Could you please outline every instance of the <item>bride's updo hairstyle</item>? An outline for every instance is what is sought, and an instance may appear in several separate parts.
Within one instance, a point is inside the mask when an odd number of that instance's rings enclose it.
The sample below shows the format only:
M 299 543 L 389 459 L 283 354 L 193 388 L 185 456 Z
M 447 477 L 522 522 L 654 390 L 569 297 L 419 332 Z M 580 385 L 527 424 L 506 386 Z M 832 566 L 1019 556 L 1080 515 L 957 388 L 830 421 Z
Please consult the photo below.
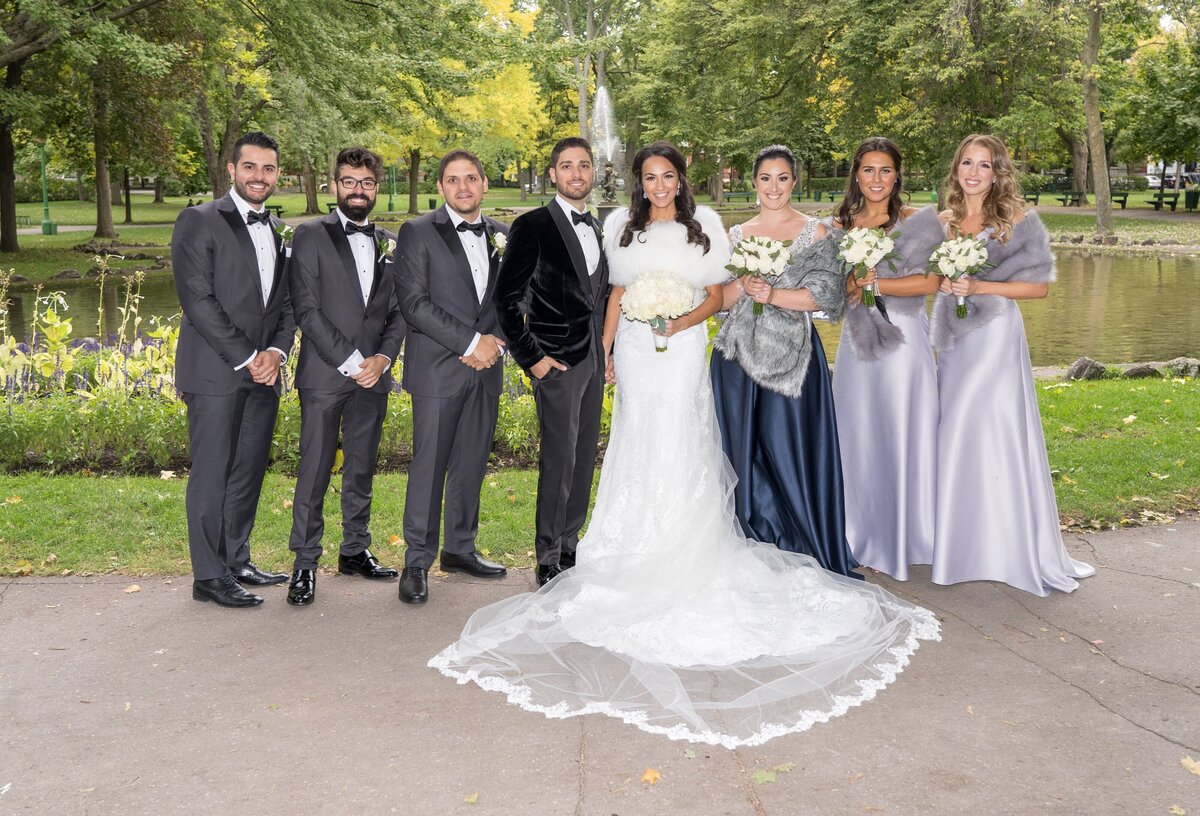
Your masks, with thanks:
M 769 160 L 779 159 L 785 161 L 789 166 L 794 182 L 798 179 L 798 166 L 796 158 L 792 150 L 785 145 L 775 144 L 762 148 L 754 159 L 751 176 L 752 180 L 756 180 L 758 171 L 763 163 Z
M 854 217 L 863 210 L 867 202 L 857 179 L 865 155 L 872 152 L 880 152 L 889 156 L 893 163 L 896 181 L 888 200 L 888 221 L 882 226 L 886 230 L 891 229 L 899 221 L 904 205 L 901 196 L 907 196 L 903 189 L 902 157 L 898 147 L 891 139 L 876 136 L 865 139 L 859 146 L 854 155 L 843 199 L 835 209 L 834 218 L 836 224 L 843 229 L 851 229 Z
M 688 242 L 702 247 L 706 254 L 710 248 L 710 241 L 695 218 L 696 204 L 688 182 L 686 159 L 674 145 L 665 141 L 656 141 L 643 148 L 635 155 L 632 165 L 633 186 L 629 218 L 619 239 L 619 245 L 623 247 L 629 246 L 635 235 L 639 233 L 639 240 L 644 240 L 640 235 L 649 224 L 651 206 L 642 185 L 642 169 L 645 162 L 652 157 L 666 158 L 673 166 L 680 184 L 675 203 L 676 208 L 675 221 L 686 227 Z
M 955 153 L 946 182 L 948 188 L 947 204 L 952 213 L 951 224 L 956 225 L 961 224 L 967 216 L 965 193 L 957 177 L 960 163 L 966 150 L 976 144 L 985 147 L 991 155 L 994 183 L 985 196 L 982 209 L 983 227 L 993 227 L 995 238 L 1004 244 L 1010 238 L 1015 223 L 1024 212 L 1025 204 L 1019 191 L 1015 169 L 1004 142 L 995 136 L 983 134 L 972 134 L 963 139 Z

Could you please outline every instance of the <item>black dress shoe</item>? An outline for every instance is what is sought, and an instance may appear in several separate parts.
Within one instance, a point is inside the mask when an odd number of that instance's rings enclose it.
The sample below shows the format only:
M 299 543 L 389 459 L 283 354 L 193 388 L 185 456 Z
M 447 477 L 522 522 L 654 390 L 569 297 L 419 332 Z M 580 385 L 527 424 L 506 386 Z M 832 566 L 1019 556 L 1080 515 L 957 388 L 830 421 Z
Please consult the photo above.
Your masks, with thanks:
M 507 572 L 504 566 L 483 558 L 476 552 L 465 554 L 455 554 L 442 552 L 440 556 L 441 569 L 446 572 L 464 572 L 476 577 L 488 578 L 503 577 Z
M 539 587 L 543 586 L 563 572 L 562 568 L 558 565 L 545 565 L 539 564 L 537 567 L 537 580 Z
M 309 569 L 303 569 L 292 572 L 287 598 L 289 604 L 295 606 L 311 605 L 315 599 L 315 570 Z
M 393 568 L 381 566 L 367 549 L 358 554 L 349 556 L 339 554 L 338 565 L 340 573 L 350 575 L 357 574 L 369 579 L 395 579 L 399 573 Z
M 399 597 L 401 601 L 410 604 L 424 604 L 428 599 L 428 593 L 427 570 L 419 567 L 406 567 L 401 574 L 399 585 Z
M 560 568 L 565 571 L 566 570 L 572 568 L 576 565 L 576 551 L 560 551 L 559 564 Z
M 284 573 L 271 573 L 262 570 L 249 561 L 242 565 L 230 568 L 233 578 L 240 583 L 257 586 L 273 585 L 287 582 L 288 576 Z
M 211 601 L 225 607 L 251 607 L 261 605 L 264 599 L 259 596 L 249 593 L 234 579 L 231 574 L 220 578 L 204 580 L 195 580 L 193 586 L 193 598 L 198 601 Z

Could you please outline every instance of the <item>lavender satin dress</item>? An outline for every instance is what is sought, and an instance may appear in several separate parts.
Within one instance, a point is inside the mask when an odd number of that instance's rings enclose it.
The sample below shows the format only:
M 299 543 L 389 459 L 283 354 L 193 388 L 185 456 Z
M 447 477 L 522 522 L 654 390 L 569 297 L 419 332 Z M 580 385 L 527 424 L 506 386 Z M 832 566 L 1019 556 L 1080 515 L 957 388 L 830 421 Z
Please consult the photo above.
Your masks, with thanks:
M 906 342 L 878 360 L 864 361 L 856 354 L 843 329 L 834 366 L 833 389 L 845 490 L 846 536 L 853 556 L 862 564 L 907 581 L 909 564 L 931 564 L 933 557 L 938 415 L 937 379 L 923 298 L 885 297 L 891 323 L 902 331 Z
M 1076 579 L 1091 576 L 1095 568 L 1070 558 L 1063 544 L 1022 317 L 1015 301 L 1003 298 L 1002 315 L 960 337 L 952 350 L 938 353 L 940 416 L 937 446 L 937 497 L 932 582 L 944 585 L 973 580 L 1000 581 L 1039 596 L 1049 595 L 1051 590 L 1072 591 L 1078 587 Z

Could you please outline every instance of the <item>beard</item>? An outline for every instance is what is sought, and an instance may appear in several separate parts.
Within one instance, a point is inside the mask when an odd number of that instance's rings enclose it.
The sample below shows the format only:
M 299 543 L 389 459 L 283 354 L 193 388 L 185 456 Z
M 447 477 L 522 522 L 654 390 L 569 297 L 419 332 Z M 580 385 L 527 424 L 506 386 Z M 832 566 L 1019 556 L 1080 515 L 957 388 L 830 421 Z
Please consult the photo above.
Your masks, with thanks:
M 239 197 L 251 204 L 260 205 L 268 199 L 275 191 L 275 185 L 270 185 L 262 195 L 251 192 L 245 184 L 235 178 L 233 181 L 233 186 Z
M 566 187 L 565 183 L 555 185 L 557 193 L 567 200 L 576 201 L 581 201 L 586 200 L 594 186 L 594 179 L 593 183 L 589 184 L 580 192 L 576 192 Z
M 350 221 L 361 222 L 365 220 L 375 205 L 375 200 L 369 199 L 364 196 L 352 195 L 345 198 L 339 197 L 338 202 L 338 208 Z

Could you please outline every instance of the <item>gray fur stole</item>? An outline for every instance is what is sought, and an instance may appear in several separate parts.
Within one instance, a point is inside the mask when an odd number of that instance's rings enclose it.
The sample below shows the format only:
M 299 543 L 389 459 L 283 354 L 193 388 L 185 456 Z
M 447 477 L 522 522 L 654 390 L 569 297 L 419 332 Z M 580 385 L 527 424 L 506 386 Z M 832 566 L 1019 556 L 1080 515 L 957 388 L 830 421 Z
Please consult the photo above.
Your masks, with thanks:
M 1028 212 L 1025 218 L 1014 227 L 1012 237 L 1004 244 L 992 237 L 988 244 L 988 263 L 994 264 L 980 276 L 984 281 L 1050 283 L 1056 279 L 1055 261 L 1045 227 L 1035 212 Z M 1003 313 L 1007 298 L 997 295 L 972 295 L 967 298 L 967 318 L 955 317 L 956 297 L 939 292 L 936 297 L 932 314 L 931 337 L 934 347 L 939 351 L 949 351 L 955 347 L 957 340 L 973 330 L 985 325 Z
M 714 345 L 726 358 L 738 362 L 757 384 L 786 396 L 797 397 L 801 395 L 812 353 L 810 337 L 812 323 L 810 313 L 764 304 L 762 315 L 754 315 L 752 298 L 742 297 L 731 308 L 714 341 Z M 831 234 L 793 255 L 775 287 L 789 289 L 808 288 L 819 308 L 825 310 L 832 320 L 839 319 L 845 305 L 844 279 L 841 264 L 837 259 L 837 246 Z
M 946 238 L 936 207 L 928 205 L 895 226 L 900 235 L 895 240 L 895 252 L 899 257 L 878 267 L 876 273 L 878 278 L 896 278 L 923 273 L 932 251 Z M 866 362 L 875 361 L 890 354 L 906 342 L 903 331 L 885 319 L 878 309 L 866 307 L 861 302 L 850 306 L 846 310 L 844 335 L 857 358 Z M 885 306 L 890 314 L 914 315 L 924 308 L 925 296 L 907 297 L 888 295 L 883 298 Z

